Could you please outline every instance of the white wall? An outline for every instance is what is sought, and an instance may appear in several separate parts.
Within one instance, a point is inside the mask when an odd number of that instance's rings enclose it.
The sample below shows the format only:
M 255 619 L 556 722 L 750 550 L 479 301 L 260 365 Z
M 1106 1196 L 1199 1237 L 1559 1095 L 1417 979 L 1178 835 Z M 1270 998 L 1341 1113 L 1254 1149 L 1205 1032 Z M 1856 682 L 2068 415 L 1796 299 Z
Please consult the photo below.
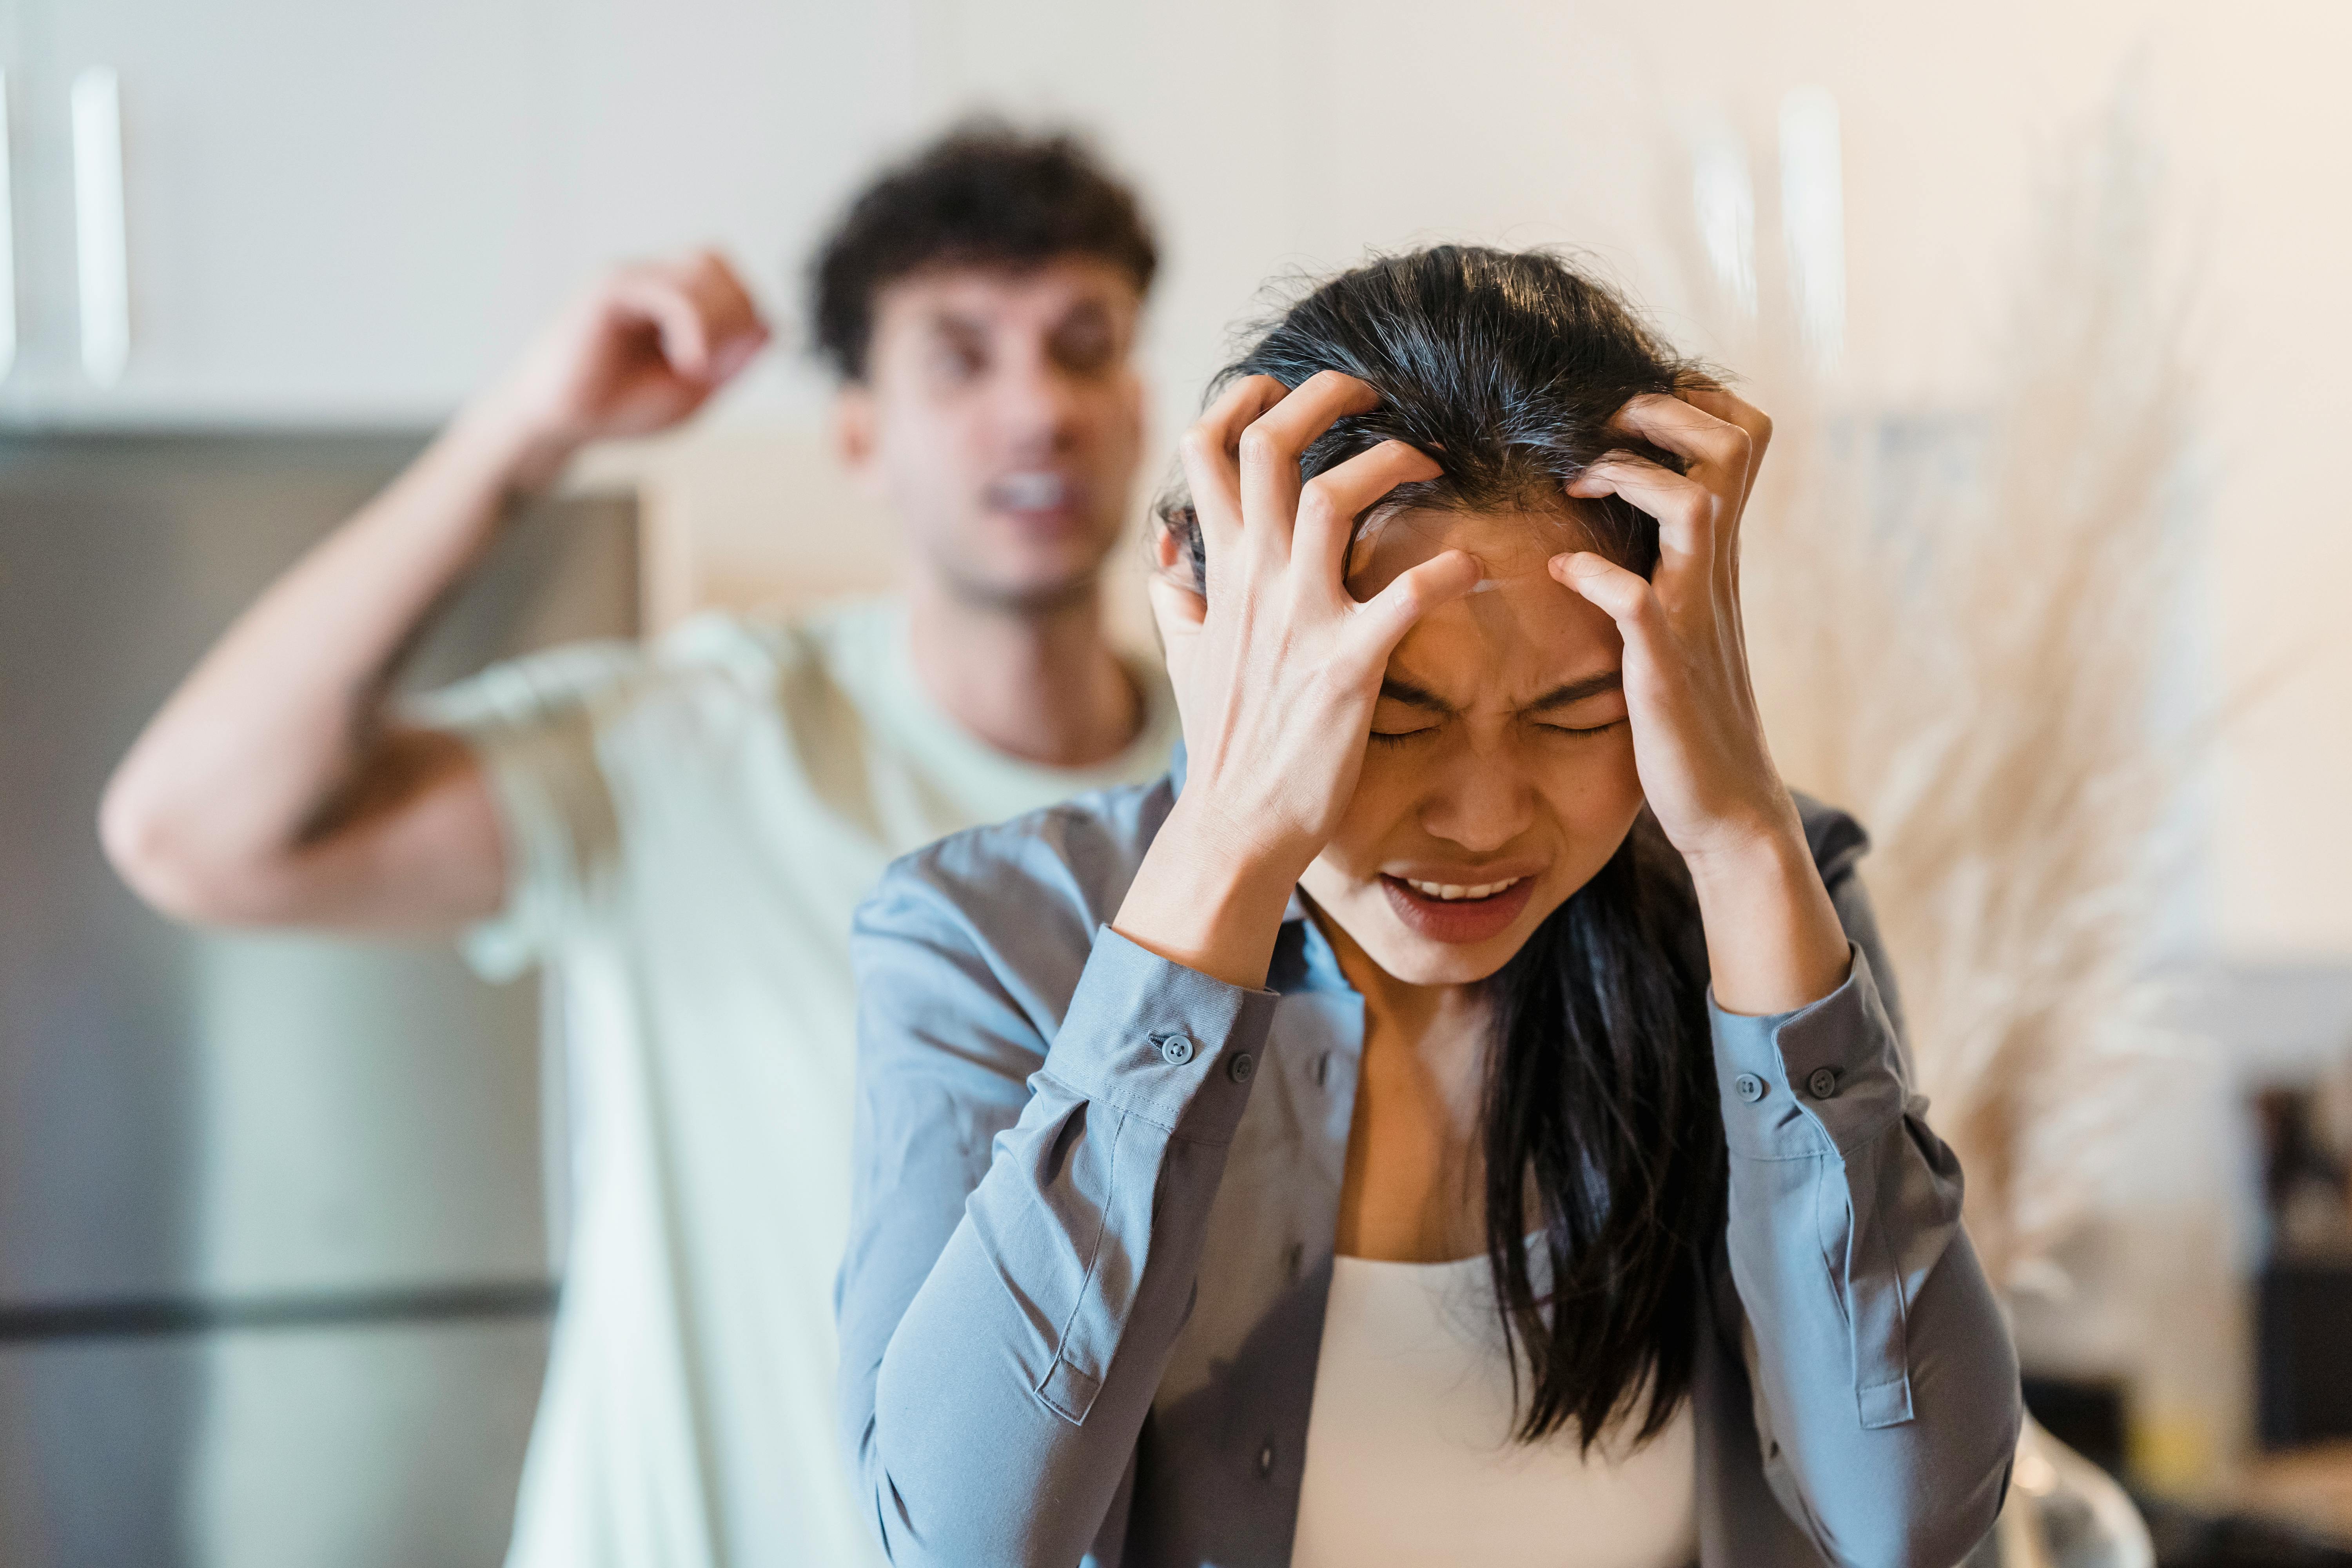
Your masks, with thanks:
M 895 13 L 908 52 L 834 79 L 840 134 L 771 143 L 779 161 L 814 153 L 840 189 L 872 147 L 976 101 L 1090 123 L 1147 190 L 1170 241 L 1150 353 L 1163 435 L 1190 410 L 1230 324 L 1268 275 L 1440 236 L 1588 247 L 1673 325 L 1678 300 L 1657 241 L 1686 195 L 1685 138 L 1713 121 L 1742 129 L 1769 178 L 1773 110 L 1788 87 L 1818 82 L 1838 95 L 1845 132 L 1850 316 L 1846 372 L 1859 393 L 1946 403 L 1979 393 L 2043 165 L 2126 79 L 2137 78 L 2168 161 L 2168 199 L 2199 284 L 2196 322 L 2213 551 L 2198 595 L 2208 616 L 2211 691 L 2226 719 L 2215 768 L 2210 941 L 2237 956 L 2352 958 L 2352 647 L 2341 605 L 2352 587 L 2352 511 L 2335 456 L 2352 416 L 2352 388 L 2337 372 L 2352 349 L 2352 295 L 2340 283 L 2351 227 L 2339 196 L 2352 186 L 2352 102 L 2336 79 L 2352 51 L 2352 10 L 2306 2 L 2221 8 L 2169 0 L 1996 0 L 1961 11 L 1811 0 L 1768 6 L 1705 0 L 1672 8 L 1469 0 L 1440 8 L 1392 0 L 1209 0 L 1181 7 L 1113 8 L 1048 0 L 929 0 Z M 821 391 L 780 363 L 724 417 L 806 426 Z M 650 202 L 668 239 L 691 232 L 698 212 L 667 200 L 651 169 L 613 191 L 623 212 Z M 757 262 L 799 250 L 808 232 L 771 224 L 739 238 Z M 727 0 L 698 0 L 695 29 L 723 37 Z
M 805 249 L 870 162 L 977 102 L 1087 122 L 1147 191 L 1170 242 L 1149 351 L 1163 437 L 1182 419 L 1235 317 L 1267 275 L 1437 236 L 1584 245 L 1675 325 L 1678 302 L 1655 239 L 1685 198 L 1684 138 L 1710 121 L 1743 129 L 1769 174 L 1772 109 L 1792 84 L 1825 85 L 1844 110 L 1851 314 L 1847 371 L 1858 390 L 1898 400 L 1954 401 L 1978 388 L 2039 167 L 2137 59 L 2171 163 L 2170 198 L 2206 283 L 2199 322 L 2215 545 L 2203 593 L 2213 682 L 2231 716 L 2219 765 L 2210 939 L 2237 955 L 2352 957 L 2352 837 L 2338 807 L 2352 764 L 2352 647 L 2336 606 L 2352 583 L 2352 536 L 2333 451 L 2352 416 L 2352 301 L 2340 285 L 2352 177 L 2352 103 L 2336 79 L 2352 51 L 2352 10 L 2319 0 L 2220 7 L 2180 0 L 1988 0 L 1969 8 L 1693 0 L 1667 8 L 1569 0 L 1193 0 L 1186 5 L 1102 5 L 1074 0 L 578 0 L 337 9 L 288 0 L 223 0 L 197 28 L 159 32 L 157 0 L 34 0 L 58 77 L 106 48 L 143 50 L 123 78 L 133 190 L 134 310 L 145 350 L 114 403 L 79 396 L 75 417 L 385 418 L 436 415 L 510 353 L 562 291 L 610 259 L 715 237 L 750 266 L 780 311 L 791 310 Z M 714 418 L 718 427 L 814 435 L 824 389 L 807 365 L 781 355 Z M 23 250 L 57 225 L 54 115 L 38 91 L 19 100 Z M 231 331 L 205 330 L 203 292 L 236 293 L 243 265 L 268 279 Z M 208 404 L 187 358 L 226 343 L 244 357 Z M 139 79 L 186 58 L 204 89 L 156 93 Z M 303 129 L 348 107 L 330 156 Z M 57 258 L 26 252 L 25 275 L 56 290 Z M 227 98 L 239 112 L 186 132 L 176 122 Z M 234 244 L 203 227 L 212 207 L 235 208 Z M 54 297 L 26 352 L 54 349 Z M 0 52 L 42 29 L 2 23 Z M 0 423 L 29 406 L 0 384 Z

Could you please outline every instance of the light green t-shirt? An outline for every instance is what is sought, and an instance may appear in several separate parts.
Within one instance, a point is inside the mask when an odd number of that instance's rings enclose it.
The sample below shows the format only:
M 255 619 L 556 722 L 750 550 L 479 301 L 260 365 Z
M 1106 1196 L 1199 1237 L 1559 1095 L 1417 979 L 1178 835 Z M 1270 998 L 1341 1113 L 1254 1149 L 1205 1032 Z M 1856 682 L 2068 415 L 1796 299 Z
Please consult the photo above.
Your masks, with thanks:
M 583 644 L 497 667 L 425 702 L 427 718 L 465 734 L 488 769 L 511 861 L 508 908 L 465 939 L 469 959 L 494 976 L 545 961 L 557 973 L 568 1042 L 573 1171 L 570 1250 L 546 1387 L 526 1463 L 509 1568 L 687 1568 L 750 1564 L 852 1565 L 879 1558 L 837 1452 L 831 1285 L 845 1241 L 856 1006 L 846 944 L 852 912 L 889 860 L 946 834 L 1163 771 L 1178 726 L 1160 672 L 1139 668 L 1148 719 L 1126 753 L 1097 769 L 1045 769 L 1006 757 L 967 734 L 933 704 L 913 677 L 901 607 L 882 600 L 846 605 L 786 625 L 706 616 L 652 645 Z

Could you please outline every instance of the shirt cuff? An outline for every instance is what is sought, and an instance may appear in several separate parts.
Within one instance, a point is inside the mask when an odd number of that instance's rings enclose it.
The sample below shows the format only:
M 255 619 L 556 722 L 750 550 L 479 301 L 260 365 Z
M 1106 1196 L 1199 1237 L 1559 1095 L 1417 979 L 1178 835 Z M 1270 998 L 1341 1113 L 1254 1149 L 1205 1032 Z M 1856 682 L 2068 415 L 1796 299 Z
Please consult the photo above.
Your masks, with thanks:
M 542 737 L 486 726 L 449 730 L 472 752 L 488 788 L 496 809 L 507 867 L 505 893 L 499 911 L 463 929 L 457 937 L 459 952 L 478 977 L 495 984 L 513 979 L 546 955 L 562 923 L 574 881 L 566 818 L 561 797 L 562 759 Z
M 1875 1135 L 1906 1110 L 1909 1096 L 1896 1038 L 1864 952 L 1850 944 L 1851 966 L 1847 979 L 1835 992 L 1806 1007 L 1776 1015 L 1748 1016 L 1723 1012 L 1709 992 L 1708 1009 L 1716 1067 L 1728 1146 L 1733 1155 L 1755 1159 L 1794 1159 L 1844 1152 Z
M 1278 994 L 1228 984 L 1153 953 L 1105 926 L 1097 931 L 1091 954 L 1039 1073 L 1074 1093 L 1160 1125 L 1175 1135 L 1213 1144 L 1229 1143 L 1244 1110 L 1270 1031 Z

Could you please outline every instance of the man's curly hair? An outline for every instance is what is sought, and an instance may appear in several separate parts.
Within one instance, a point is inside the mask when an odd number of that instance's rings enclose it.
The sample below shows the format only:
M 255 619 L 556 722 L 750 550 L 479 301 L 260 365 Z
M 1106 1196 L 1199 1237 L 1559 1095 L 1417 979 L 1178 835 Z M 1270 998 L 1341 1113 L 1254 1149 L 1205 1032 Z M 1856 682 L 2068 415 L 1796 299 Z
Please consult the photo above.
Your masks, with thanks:
M 1025 269 L 1067 255 L 1100 258 L 1126 271 L 1140 295 L 1148 291 L 1159 264 L 1156 240 L 1133 193 L 1104 170 L 1086 146 L 1071 134 L 1026 135 L 1001 121 L 968 121 L 882 175 L 857 196 L 810 268 L 810 309 L 815 349 L 845 382 L 866 379 L 876 300 L 887 285 L 937 267 L 974 266 Z

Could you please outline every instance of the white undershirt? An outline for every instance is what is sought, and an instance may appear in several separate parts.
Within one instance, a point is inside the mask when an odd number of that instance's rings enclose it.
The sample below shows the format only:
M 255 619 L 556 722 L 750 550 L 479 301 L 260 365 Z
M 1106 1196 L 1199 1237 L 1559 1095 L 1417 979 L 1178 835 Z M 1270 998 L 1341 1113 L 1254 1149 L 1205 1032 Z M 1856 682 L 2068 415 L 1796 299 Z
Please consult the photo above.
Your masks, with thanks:
M 1431 1265 L 1335 1258 L 1309 1423 L 1291 1568 L 1400 1568 L 1472 1563 L 1496 1568 L 1682 1568 L 1696 1559 L 1695 1432 L 1687 1401 L 1665 1431 L 1637 1450 L 1607 1439 L 1585 1458 L 1571 1429 L 1532 1447 L 1514 1441 L 1512 1379 L 1485 1258 Z

